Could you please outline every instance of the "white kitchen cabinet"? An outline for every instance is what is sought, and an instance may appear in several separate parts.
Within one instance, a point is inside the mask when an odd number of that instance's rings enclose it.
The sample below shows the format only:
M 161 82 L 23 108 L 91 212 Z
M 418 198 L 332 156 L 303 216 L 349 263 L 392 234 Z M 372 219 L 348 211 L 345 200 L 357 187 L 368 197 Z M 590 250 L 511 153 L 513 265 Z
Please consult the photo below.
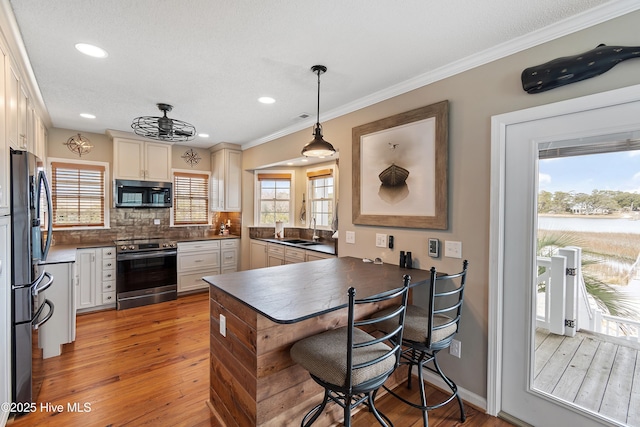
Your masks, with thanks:
M 96 304 L 96 284 L 97 280 L 96 273 L 96 261 L 97 249 L 93 248 L 91 249 L 78 249 L 76 252 L 76 272 L 77 280 L 76 284 L 77 288 L 76 297 L 76 309 L 81 310 L 94 307 Z
M 267 243 L 259 240 L 251 239 L 250 242 L 250 269 L 262 268 L 267 267 Z
M 19 98 L 20 86 L 18 74 L 11 65 L 7 56 L 5 68 L 6 88 L 6 135 L 9 146 L 15 149 L 26 149 L 26 135 L 20 135 L 19 130 Z
M 284 250 L 284 246 L 276 243 L 267 243 L 267 266 L 269 267 L 281 265 L 285 264 Z
M 121 179 L 153 181 L 167 182 L 171 181 L 171 145 L 138 140 L 118 138 L 113 138 L 114 154 L 114 178 Z
M 231 147 L 238 147 L 232 144 L 219 144 L 213 148 L 211 156 L 211 165 L 212 169 L 211 184 L 211 192 L 210 203 L 212 211 L 241 212 L 241 190 L 242 168 L 242 153 L 239 148 L 228 148 Z
M 114 306 L 116 301 L 115 296 L 116 292 L 115 287 L 116 266 L 115 259 L 115 247 L 105 247 L 101 248 L 78 249 L 76 253 L 76 274 L 77 278 L 76 291 L 76 309 L 79 311 L 89 311 L 93 309 Z
M 285 264 L 301 263 L 306 261 L 306 255 L 304 249 L 287 246 L 286 245 L 284 249 L 285 259 Z
M 52 302 L 54 306 L 53 316 L 46 323 L 41 326 L 38 336 L 39 340 L 39 347 L 43 349 L 43 358 L 48 358 L 58 356 L 61 354 L 63 344 L 70 343 L 75 341 L 76 328 L 75 281 L 74 263 L 70 262 L 47 264 L 39 266 L 39 271 L 45 271 L 49 273 L 53 276 L 53 283 L 49 288 L 42 292 L 42 299 L 46 298 Z
M 221 273 L 237 272 L 238 260 L 239 239 L 226 239 L 220 241 L 220 255 Z
M 9 195 L 10 191 L 9 186 L 10 181 L 9 174 L 9 147 L 8 138 L 9 130 L 5 127 L 0 133 L 0 215 L 8 215 L 10 210 L 9 199 Z M 7 126 L 9 121 L 7 117 L 8 105 L 6 78 L 9 60 L 1 44 L 0 46 L 0 101 L 0 121 Z
M 11 277 L 10 264 L 11 243 L 10 217 L 0 217 L 0 347 L 6 349 L 0 352 L 0 402 L 11 402 L 11 362 L 9 349 L 11 348 L 11 321 L 10 317 L 11 309 L 11 295 L 10 293 Z M 4 425 L 8 418 L 9 412 L 0 411 L 0 425 Z
M 178 242 L 177 265 L 178 293 L 202 289 L 206 289 L 208 285 L 201 277 L 220 274 L 221 270 L 220 257 L 220 240 L 209 240 L 207 241 L 183 242 Z

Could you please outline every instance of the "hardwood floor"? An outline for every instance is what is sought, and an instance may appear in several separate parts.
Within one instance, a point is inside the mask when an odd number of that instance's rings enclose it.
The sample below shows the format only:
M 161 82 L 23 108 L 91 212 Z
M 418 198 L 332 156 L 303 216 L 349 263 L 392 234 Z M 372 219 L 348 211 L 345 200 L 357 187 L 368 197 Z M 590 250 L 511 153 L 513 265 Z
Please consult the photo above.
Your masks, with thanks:
M 209 379 L 209 330 L 207 293 L 201 293 L 182 297 L 175 301 L 121 311 L 111 310 L 80 315 L 77 320 L 77 337 L 74 343 L 66 345 L 61 356 L 45 360 L 45 377 L 36 411 L 9 422 L 9 427 L 54 426 L 218 426 L 207 406 Z M 384 396 L 376 400 L 376 405 L 399 427 L 417 427 L 422 425 L 420 412 L 401 403 L 391 396 Z M 453 403 L 429 413 L 429 423 L 431 427 L 460 425 L 457 406 Z M 490 426 L 495 427 L 511 426 L 508 422 L 487 415 L 467 405 L 466 427 Z M 368 427 L 376 424 L 372 415 L 363 411 L 354 417 L 353 427 Z M 440 392 L 430 388 L 429 393 L 435 397 Z M 292 420 L 291 425 L 299 425 L 299 420 Z M 415 393 L 404 388 L 403 393 Z

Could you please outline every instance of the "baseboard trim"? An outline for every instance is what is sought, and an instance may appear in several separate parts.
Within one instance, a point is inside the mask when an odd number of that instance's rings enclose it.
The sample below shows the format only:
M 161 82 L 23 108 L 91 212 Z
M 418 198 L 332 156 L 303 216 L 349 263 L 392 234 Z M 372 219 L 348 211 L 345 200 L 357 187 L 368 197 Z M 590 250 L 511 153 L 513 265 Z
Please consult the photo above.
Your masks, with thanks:
M 458 385 L 458 392 L 461 398 L 467 403 L 485 412 L 486 414 L 487 402 L 486 398 L 478 395 L 463 388 Z M 425 369 L 424 368 L 423 373 L 425 381 L 438 388 L 444 390 L 449 390 L 449 386 L 437 375 L 429 370 Z M 413 373 L 417 378 L 417 367 L 414 367 Z

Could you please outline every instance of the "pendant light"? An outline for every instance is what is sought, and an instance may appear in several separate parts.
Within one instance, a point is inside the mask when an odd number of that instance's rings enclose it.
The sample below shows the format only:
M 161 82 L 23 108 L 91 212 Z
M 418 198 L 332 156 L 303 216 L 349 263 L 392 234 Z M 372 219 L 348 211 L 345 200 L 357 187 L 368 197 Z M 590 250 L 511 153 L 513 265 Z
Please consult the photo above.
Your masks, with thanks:
M 331 144 L 323 139 L 322 128 L 319 119 L 320 97 L 320 75 L 327 71 L 327 67 L 320 65 L 313 65 L 310 70 L 317 74 L 318 78 L 318 90 L 317 113 L 317 121 L 314 127 L 314 139 L 305 145 L 302 151 L 302 155 L 309 157 L 319 157 L 332 156 L 336 151 Z

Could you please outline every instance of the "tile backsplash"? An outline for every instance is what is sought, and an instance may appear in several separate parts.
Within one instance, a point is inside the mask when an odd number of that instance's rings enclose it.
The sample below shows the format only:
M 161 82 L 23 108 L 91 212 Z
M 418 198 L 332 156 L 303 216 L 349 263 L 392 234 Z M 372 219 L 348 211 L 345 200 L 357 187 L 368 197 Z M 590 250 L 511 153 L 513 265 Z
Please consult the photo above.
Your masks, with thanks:
M 241 232 L 241 214 L 237 212 L 213 212 L 213 225 L 199 226 L 170 227 L 170 209 L 126 208 L 110 208 L 110 228 L 97 230 L 57 230 L 53 232 L 54 244 L 63 245 L 69 245 L 83 243 L 102 243 L 125 239 L 162 237 L 168 239 L 173 239 L 207 237 L 218 234 L 221 221 L 231 220 L 230 234 L 239 236 Z

